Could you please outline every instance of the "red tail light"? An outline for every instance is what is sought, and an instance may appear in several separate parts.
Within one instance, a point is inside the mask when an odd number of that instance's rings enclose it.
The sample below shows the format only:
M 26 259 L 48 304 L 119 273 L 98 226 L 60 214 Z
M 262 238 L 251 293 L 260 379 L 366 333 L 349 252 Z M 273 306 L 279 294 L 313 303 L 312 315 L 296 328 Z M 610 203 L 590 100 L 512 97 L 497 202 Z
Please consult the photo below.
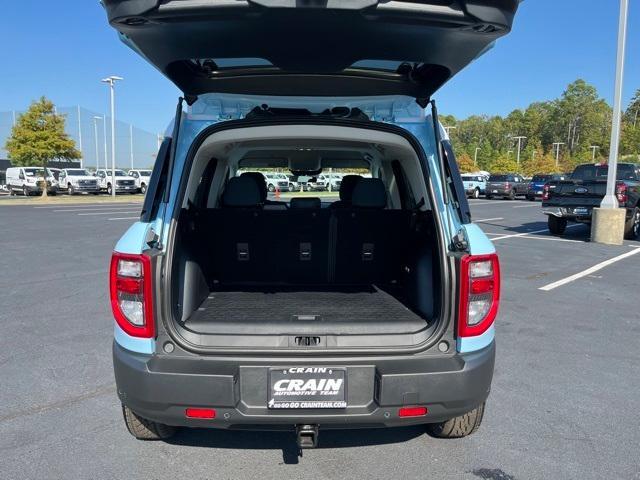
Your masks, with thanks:
M 144 255 L 122 254 L 114 251 L 111 259 L 110 278 L 110 292 L 112 311 L 118 325 L 128 334 L 135 337 L 152 338 L 155 334 L 155 329 L 153 317 L 152 279 L 150 258 Z
M 460 280 L 460 297 L 458 327 L 458 336 L 463 337 L 468 337 L 480 335 L 489 329 L 496 317 L 498 309 L 500 292 L 500 272 L 498 256 L 494 254 L 477 256 L 467 255 L 462 258 Z
M 545 184 L 543 188 L 542 200 L 548 200 L 550 197 L 550 186 L 549 184 Z
M 428 412 L 427 407 L 401 407 L 398 412 L 398 416 L 404 418 L 408 417 L 412 417 L 425 416 Z
M 506 188 L 507 190 L 511 188 L 511 184 L 508 182 L 506 182 L 505 186 L 505 190 Z
M 187 418 L 204 419 L 216 419 L 216 410 L 209 408 L 197 408 L 191 407 L 193 408 L 185 408 L 185 415 Z
M 625 204 L 628 200 L 627 190 L 627 186 L 626 184 L 622 182 L 618 182 L 616 185 L 616 196 L 620 204 Z

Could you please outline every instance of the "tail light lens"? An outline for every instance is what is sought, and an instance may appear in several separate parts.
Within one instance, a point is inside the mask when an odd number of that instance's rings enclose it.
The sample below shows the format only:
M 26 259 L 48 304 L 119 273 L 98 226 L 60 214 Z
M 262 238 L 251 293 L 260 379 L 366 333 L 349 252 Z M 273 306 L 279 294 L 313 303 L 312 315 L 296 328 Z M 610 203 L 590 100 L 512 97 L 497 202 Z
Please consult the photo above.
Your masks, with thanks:
M 495 254 L 478 256 L 467 255 L 463 257 L 461 263 L 460 288 L 460 298 L 458 328 L 458 336 L 463 337 L 468 337 L 480 335 L 486 331 L 493 323 L 496 317 L 498 309 L 500 292 L 500 272 L 498 256 Z
M 618 182 L 616 185 L 616 196 L 620 204 L 625 204 L 628 200 L 627 190 L 627 186 L 626 184 L 622 182 Z
M 511 184 L 508 182 L 506 182 L 505 186 L 505 190 L 506 188 L 507 190 L 511 188 Z
M 152 280 L 150 257 L 143 255 L 122 254 L 114 251 L 111 259 L 110 278 L 110 293 L 112 310 L 117 324 L 128 334 L 135 337 L 150 338 L 154 337 L 155 333 L 153 318 Z
M 543 188 L 542 200 L 548 200 L 550 197 L 550 186 L 549 184 L 545 184 Z

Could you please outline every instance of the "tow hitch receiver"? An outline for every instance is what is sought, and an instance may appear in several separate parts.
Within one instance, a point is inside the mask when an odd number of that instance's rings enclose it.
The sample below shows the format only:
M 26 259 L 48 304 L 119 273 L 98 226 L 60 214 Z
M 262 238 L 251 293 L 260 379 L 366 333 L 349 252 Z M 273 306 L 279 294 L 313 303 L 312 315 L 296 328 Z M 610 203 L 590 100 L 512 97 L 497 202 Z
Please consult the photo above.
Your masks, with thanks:
M 296 425 L 297 446 L 301 449 L 305 449 L 316 448 L 318 444 L 318 425 L 312 425 L 304 424 L 302 425 Z

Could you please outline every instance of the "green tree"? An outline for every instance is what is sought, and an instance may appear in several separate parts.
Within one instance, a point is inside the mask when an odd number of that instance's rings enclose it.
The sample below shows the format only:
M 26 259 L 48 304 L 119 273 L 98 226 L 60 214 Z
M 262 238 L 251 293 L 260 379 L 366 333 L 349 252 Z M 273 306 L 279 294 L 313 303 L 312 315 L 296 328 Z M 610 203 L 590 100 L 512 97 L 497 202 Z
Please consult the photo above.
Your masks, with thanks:
M 513 155 L 502 154 L 495 158 L 489 165 L 489 170 L 494 173 L 508 173 L 517 172 L 518 168 L 517 163 Z
M 475 171 L 476 167 L 472 158 L 467 153 L 463 153 L 463 154 L 457 157 L 457 161 L 460 172 L 465 173 L 469 173 Z
M 50 160 L 71 160 L 80 158 L 81 154 L 75 147 L 75 143 L 66 133 L 64 129 L 65 123 L 65 117 L 56 114 L 54 103 L 42 96 L 38 101 L 33 102 L 25 113 L 21 115 L 12 130 L 5 147 L 13 164 L 20 166 L 30 165 L 45 168 Z M 43 187 L 43 197 L 47 196 L 47 189 Z
M 628 107 L 624 113 L 623 119 L 621 141 L 620 151 L 621 155 L 630 155 L 640 158 L 640 89 L 636 91 L 636 92 Z

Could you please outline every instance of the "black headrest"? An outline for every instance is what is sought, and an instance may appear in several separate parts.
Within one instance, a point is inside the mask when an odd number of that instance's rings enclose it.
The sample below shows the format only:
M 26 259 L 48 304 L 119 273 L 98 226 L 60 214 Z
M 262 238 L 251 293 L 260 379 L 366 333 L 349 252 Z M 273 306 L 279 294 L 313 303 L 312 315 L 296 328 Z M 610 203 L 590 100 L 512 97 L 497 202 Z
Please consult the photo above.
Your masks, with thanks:
M 321 202 L 320 198 L 316 197 L 293 197 L 290 202 L 290 209 L 321 209 Z
M 268 190 L 266 180 L 263 174 L 259 172 L 245 172 L 241 174 L 241 177 L 246 177 L 254 179 L 257 183 L 262 195 L 262 199 L 265 200 L 268 195 Z
M 357 183 L 353 192 L 352 199 L 352 206 L 362 208 L 375 208 L 382 209 L 386 207 L 387 199 L 385 185 L 381 179 L 373 178 L 362 178 Z
M 262 204 L 262 196 L 257 183 L 253 178 L 246 176 L 232 177 L 227 184 L 222 199 L 223 206 L 228 207 L 254 207 Z
M 343 202 L 351 202 L 354 189 L 357 184 L 362 177 L 358 175 L 347 175 L 342 178 L 339 193 L 340 200 Z

